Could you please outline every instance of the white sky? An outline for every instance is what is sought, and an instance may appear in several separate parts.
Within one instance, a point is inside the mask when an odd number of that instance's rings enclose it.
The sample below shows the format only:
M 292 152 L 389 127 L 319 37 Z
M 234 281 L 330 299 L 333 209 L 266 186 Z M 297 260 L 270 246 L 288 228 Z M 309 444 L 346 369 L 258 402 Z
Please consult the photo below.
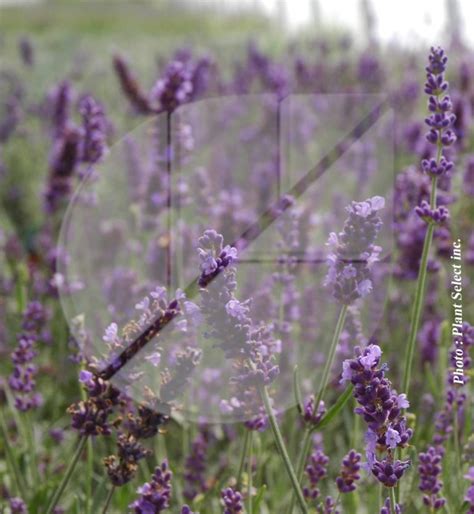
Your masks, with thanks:
M 438 43 L 446 27 L 446 0 L 369 0 L 376 19 L 377 34 L 382 41 L 397 41 L 410 46 L 417 43 Z M 362 28 L 360 13 L 360 0 L 316 0 L 320 10 L 323 22 L 332 23 L 348 26 L 360 35 Z M 311 19 L 311 0 L 230 0 L 231 4 L 237 1 L 241 4 L 245 3 L 263 5 L 267 11 L 277 13 L 279 4 L 284 6 L 290 27 L 294 29 Z M 474 0 L 457 0 L 461 14 L 464 38 L 474 47 L 474 32 L 466 29 L 474 25 Z

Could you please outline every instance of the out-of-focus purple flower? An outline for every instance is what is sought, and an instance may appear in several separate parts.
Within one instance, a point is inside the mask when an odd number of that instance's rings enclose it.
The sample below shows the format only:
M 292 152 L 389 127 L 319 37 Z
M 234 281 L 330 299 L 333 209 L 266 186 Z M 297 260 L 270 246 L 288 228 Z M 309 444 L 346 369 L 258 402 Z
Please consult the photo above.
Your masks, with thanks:
M 469 509 L 466 514 L 473 514 L 474 512 L 474 467 L 470 467 L 468 473 L 463 477 L 470 482 L 470 485 L 466 492 L 464 499 L 469 505 Z
M 237 250 L 229 245 L 223 247 L 223 236 L 214 230 L 206 230 L 199 240 L 199 245 L 198 250 L 200 261 L 201 276 L 199 280 L 199 286 L 204 287 L 225 268 L 235 261 L 237 254 Z
M 21 58 L 25 66 L 29 67 L 33 67 L 34 63 L 34 49 L 32 41 L 28 37 L 24 36 L 19 39 L 18 46 Z
M 384 207 L 385 201 L 382 197 L 375 196 L 363 202 L 352 202 L 347 209 L 349 216 L 344 225 L 343 231 L 339 234 L 331 233 L 327 244 L 330 250 L 328 261 L 329 270 L 325 280 L 325 285 L 331 287 L 334 297 L 342 303 L 349 305 L 359 298 L 367 295 L 372 289 L 372 283 L 370 271 L 371 267 L 378 259 L 381 249 L 373 244 L 383 223 L 377 213 Z
M 52 154 L 50 159 L 49 174 L 44 194 L 45 208 L 48 213 L 52 213 L 58 210 L 61 205 L 68 200 L 72 192 L 72 181 L 78 162 L 79 162 L 81 137 L 80 131 L 74 127 L 69 127 L 56 139 L 52 149 Z
M 470 157 L 467 163 L 466 168 L 463 179 L 463 191 L 469 195 L 474 197 L 474 157 Z
M 225 489 L 221 492 L 221 498 L 222 504 L 224 508 L 224 514 L 239 514 L 243 512 L 243 498 L 240 492 L 229 487 Z
M 156 110 L 170 113 L 182 104 L 190 100 L 193 91 L 192 74 L 188 64 L 175 60 L 168 64 L 163 77 L 158 80 L 153 87 L 150 94 L 150 102 L 156 106 Z
M 355 484 L 360 478 L 359 472 L 361 468 L 361 455 L 354 450 L 352 450 L 343 458 L 340 471 L 340 475 L 336 478 L 336 484 L 340 493 L 348 493 L 357 489 Z
M 57 85 L 48 95 L 48 102 L 50 105 L 50 111 L 51 121 L 53 128 L 53 136 L 58 137 L 62 136 L 70 123 L 70 113 L 74 94 L 70 81 L 64 80 Z
M 12 514 L 28 514 L 28 510 L 26 505 L 24 501 L 20 498 L 18 497 L 14 497 L 9 499 L 9 504 Z
M 340 511 L 336 508 L 337 504 L 336 502 L 331 496 L 327 496 L 324 501 L 319 507 L 318 513 L 319 512 L 322 514 L 340 514 Z
M 181 513 L 179 514 L 195 514 L 195 513 L 191 511 L 190 507 L 188 505 L 184 505 L 181 510 Z
M 18 336 L 18 346 L 12 354 L 12 361 L 14 365 L 14 369 L 9 378 L 9 384 L 11 389 L 15 395 L 15 405 L 18 410 L 25 411 L 39 407 L 42 402 L 42 396 L 35 392 L 36 384 L 35 377 L 37 373 L 37 366 L 32 362 L 37 353 L 35 348 L 37 341 L 41 336 L 41 332 L 47 320 L 47 313 L 42 304 L 36 301 L 32 301 L 27 306 L 23 314 L 22 327 L 22 331 Z
M 150 481 L 146 483 L 138 489 L 139 498 L 129 506 L 131 513 L 138 514 L 159 514 L 169 507 L 172 486 L 171 485 L 172 474 L 165 460 L 161 465 L 155 469 Z
M 147 97 L 137 80 L 125 59 L 119 55 L 113 57 L 113 63 L 114 69 L 120 83 L 123 92 L 135 110 L 140 114 L 150 114 L 152 111 Z
M 315 502 L 320 496 L 320 491 L 318 487 L 319 483 L 327 474 L 327 468 L 329 461 L 329 457 L 326 456 L 322 450 L 316 449 L 311 455 L 305 470 L 309 483 L 308 485 L 303 488 L 303 493 L 306 499 L 311 502 Z
M 187 500 L 192 500 L 199 494 L 207 491 L 206 475 L 208 442 L 208 433 L 204 430 L 200 430 L 200 431 L 192 443 L 190 453 L 186 459 L 184 475 L 185 482 L 184 495 Z
M 441 464 L 442 462 L 443 452 L 440 448 L 430 447 L 427 452 L 419 454 L 419 463 L 418 470 L 420 477 L 420 482 L 419 489 L 424 493 L 423 502 L 425 505 L 433 510 L 438 510 L 442 509 L 445 503 L 445 499 L 439 496 L 441 490 L 443 485 L 440 476 L 442 472 Z
M 106 153 L 107 149 L 106 137 L 107 125 L 104 110 L 100 103 L 90 95 L 85 95 L 80 99 L 79 106 L 79 111 L 83 119 L 83 135 L 81 143 L 80 158 L 84 163 L 94 164 L 100 161 Z

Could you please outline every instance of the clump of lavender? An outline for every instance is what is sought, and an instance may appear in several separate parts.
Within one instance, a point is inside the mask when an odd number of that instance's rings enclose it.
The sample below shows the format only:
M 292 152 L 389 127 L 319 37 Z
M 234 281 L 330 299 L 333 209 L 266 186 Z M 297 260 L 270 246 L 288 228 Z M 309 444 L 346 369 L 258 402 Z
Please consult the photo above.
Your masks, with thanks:
M 328 243 L 330 251 L 328 258 L 329 269 L 324 285 L 331 287 L 333 296 L 344 305 L 349 305 L 359 298 L 366 296 L 372 289 L 372 283 L 370 269 L 379 256 L 381 248 L 374 244 L 382 223 L 378 213 L 385 205 L 385 201 L 382 197 L 376 196 L 362 202 L 353 201 L 347 209 L 349 216 L 345 222 L 343 231 L 338 234 L 331 232 Z
M 443 485 L 440 476 L 442 472 L 441 464 L 442 462 L 443 453 L 440 448 L 430 447 L 427 452 L 419 454 L 419 464 L 418 469 L 420 477 L 420 482 L 419 489 L 424 493 L 423 503 L 433 511 L 442 509 L 445 504 L 445 499 L 439 495 Z
M 340 475 L 336 478 L 336 484 L 340 493 L 348 493 L 353 491 L 357 488 L 355 484 L 360 478 L 359 470 L 362 468 L 360 463 L 362 456 L 354 450 L 351 450 L 343 459 L 340 471 Z
M 172 487 L 171 484 L 172 474 L 165 460 L 160 466 L 155 469 L 150 481 L 146 483 L 138 489 L 139 498 L 130 505 L 130 513 L 139 514 L 151 514 L 149 513 L 159 514 L 168 508 L 170 500 Z
M 18 336 L 18 346 L 12 354 L 12 361 L 14 365 L 14 369 L 9 378 L 9 385 L 15 396 L 15 407 L 21 411 L 27 411 L 39 407 L 42 402 L 42 397 L 39 393 L 35 392 L 36 386 L 35 377 L 37 373 L 37 367 L 34 363 L 33 360 L 37 354 L 35 347 L 38 340 L 41 336 L 41 332 L 47 320 L 47 312 L 41 303 L 37 301 L 32 301 L 27 306 L 23 314 L 22 326 L 22 330 Z
M 207 336 L 215 340 L 216 346 L 222 349 L 227 358 L 238 359 L 236 366 L 236 375 L 232 379 L 236 393 L 232 403 L 224 400 L 220 407 L 227 412 L 234 412 L 247 416 L 259 410 L 260 401 L 256 388 L 260 385 L 269 385 L 279 373 L 279 368 L 273 361 L 273 357 L 269 351 L 268 331 L 261 327 L 255 327 L 250 316 L 250 300 L 240 301 L 235 297 L 236 282 L 235 277 L 236 270 L 231 265 L 237 257 L 237 250 L 229 246 L 223 246 L 223 237 L 214 230 L 207 230 L 199 240 L 198 250 L 201 261 L 201 275 L 199 279 L 202 301 L 201 310 L 209 326 Z M 222 282 L 210 283 L 221 273 Z
M 303 488 L 303 494 L 307 500 L 314 503 L 320 496 L 319 483 L 327 474 L 327 467 L 329 462 L 329 458 L 321 449 L 316 449 L 311 455 L 305 470 L 309 483 L 306 487 Z
M 224 508 L 223 514 L 238 514 L 243 512 L 243 498 L 240 492 L 229 487 L 225 489 L 221 492 L 221 501 Z
M 406 426 L 406 419 L 402 414 L 402 410 L 410 406 L 405 394 L 399 394 L 393 389 L 390 381 L 385 376 L 387 365 L 380 366 L 380 360 L 382 352 L 379 346 L 372 344 L 363 349 L 356 348 L 356 358 L 343 362 L 342 382 L 351 382 L 354 387 L 354 397 L 359 405 L 354 412 L 361 416 L 367 424 L 366 441 L 367 466 L 375 477 L 387 487 L 394 487 L 410 465 L 410 461 L 395 460 L 395 449 L 406 447 L 414 431 Z M 377 456 L 377 451 L 385 455 L 380 461 Z

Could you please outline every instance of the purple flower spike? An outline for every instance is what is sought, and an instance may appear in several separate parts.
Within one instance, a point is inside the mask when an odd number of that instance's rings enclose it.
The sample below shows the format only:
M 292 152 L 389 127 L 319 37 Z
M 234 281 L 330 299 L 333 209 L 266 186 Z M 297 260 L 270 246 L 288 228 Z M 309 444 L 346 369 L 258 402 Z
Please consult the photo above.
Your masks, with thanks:
M 373 244 L 383 223 L 377 213 L 384 207 L 385 201 L 382 197 L 376 196 L 362 202 L 352 202 L 347 209 L 349 216 L 345 222 L 343 230 L 340 234 L 331 233 L 327 244 L 330 249 L 328 260 L 329 269 L 324 284 L 332 288 L 333 296 L 343 304 L 349 305 L 359 298 L 366 296 L 372 289 L 372 284 L 370 270 L 374 262 L 378 260 L 381 248 Z
M 314 501 L 318 499 L 320 495 L 320 491 L 318 487 L 319 482 L 327 475 L 327 466 L 329 462 L 329 458 L 320 450 L 315 450 L 311 455 L 305 471 L 309 481 L 309 485 L 303 488 L 303 494 L 308 501 Z
M 468 473 L 463 477 L 471 483 L 469 484 L 471 484 L 466 492 L 464 499 L 469 505 L 469 510 L 466 512 L 469 514 L 473 514 L 474 512 L 474 467 L 470 467 Z
M 138 489 L 139 498 L 129 506 L 131 513 L 138 514 L 159 514 L 168 508 L 171 495 L 171 484 L 172 474 L 165 460 L 160 466 L 156 468 L 151 478 L 151 481 L 146 483 Z
M 107 123 L 103 108 L 91 95 L 86 95 L 79 101 L 79 111 L 83 118 L 83 139 L 81 147 L 81 160 L 87 163 L 94 164 L 100 161 L 106 153 L 107 149 L 106 139 Z
M 340 476 L 337 477 L 336 482 L 338 489 L 341 493 L 348 493 L 353 491 L 357 488 L 355 484 L 360 478 L 359 472 L 361 468 L 361 455 L 354 450 L 351 450 L 343 459 L 340 472 Z
M 355 413 L 361 416 L 367 424 L 366 443 L 367 466 L 377 479 L 388 487 L 392 487 L 401 477 L 410 464 L 409 461 L 394 461 L 394 452 L 396 448 L 405 448 L 413 433 L 412 429 L 406 428 L 406 419 L 402 414 L 402 409 L 409 405 L 406 395 L 397 393 L 392 387 L 391 382 L 385 377 L 386 365 L 380 366 L 381 350 L 377 345 L 369 345 L 363 351 L 356 347 L 356 358 L 344 361 L 341 382 L 350 381 L 354 387 L 354 396 L 359 406 L 355 409 Z M 382 461 L 377 461 L 377 450 L 386 452 L 387 456 Z
M 241 493 L 229 487 L 221 492 L 221 497 L 224 508 L 224 514 L 238 514 L 243 512 L 243 498 Z
M 181 514 L 195 514 L 195 513 L 191 511 L 190 507 L 188 505 L 184 505 L 181 510 Z
M 443 455 L 443 452 L 441 448 L 430 447 L 426 453 L 419 453 L 419 460 L 420 464 L 418 468 L 420 476 L 420 482 L 419 489 L 425 493 L 423 500 L 424 504 L 434 510 L 438 510 L 442 509 L 446 500 L 438 495 L 443 485 L 440 479 L 440 476 L 442 472 L 441 464 Z
M 164 77 L 158 80 L 152 89 L 151 94 L 151 101 L 157 104 L 157 111 L 172 112 L 182 104 L 190 100 L 193 91 L 192 72 L 186 64 L 178 60 L 170 62 L 165 71 Z
M 36 343 L 41 336 L 41 332 L 47 320 L 47 313 L 43 306 L 38 301 L 32 301 L 27 306 L 23 314 L 22 325 L 22 330 L 18 336 L 18 344 L 16 349 L 12 352 L 11 357 L 14 367 L 13 371 L 9 378 L 9 386 L 15 396 L 15 407 L 21 411 L 26 411 L 37 408 L 42 404 L 42 396 L 35 392 L 37 368 L 33 361 L 37 354 L 36 348 Z

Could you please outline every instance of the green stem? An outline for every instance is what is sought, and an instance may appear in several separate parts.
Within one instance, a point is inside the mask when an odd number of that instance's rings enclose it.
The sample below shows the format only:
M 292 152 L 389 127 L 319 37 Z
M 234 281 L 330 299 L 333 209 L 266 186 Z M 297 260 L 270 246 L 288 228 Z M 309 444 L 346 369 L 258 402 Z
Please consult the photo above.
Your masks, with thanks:
M 337 347 L 344 324 L 348 307 L 347 305 L 343 305 L 341 308 L 329 350 L 329 354 L 324 367 L 318 394 L 314 406 L 314 411 L 316 412 L 323 397 L 329 380 L 329 375 L 333 365 Z M 303 438 L 301 450 L 298 456 L 296 472 L 299 484 L 303 478 L 304 467 L 310 451 L 311 445 L 312 427 L 307 426 Z M 295 504 L 295 497 L 293 494 L 288 512 L 287 513 L 292 514 Z
M 249 429 L 249 440 L 248 463 L 248 514 L 252 514 L 253 510 L 252 500 L 252 491 L 253 487 L 252 472 L 252 460 L 253 456 L 252 439 L 252 433 Z
M 67 469 L 59 486 L 54 493 L 50 501 L 47 509 L 45 514 L 52 514 L 53 510 L 57 505 L 71 477 L 77 463 L 87 442 L 87 436 L 81 436 L 78 442 L 78 445 L 71 461 Z
M 396 507 L 397 503 L 395 497 L 395 490 L 392 486 L 390 489 L 390 499 L 391 509 L 391 513 L 394 514 L 396 513 Z
M 4 441 L 5 451 L 6 456 L 8 464 L 11 469 L 13 473 L 18 491 L 24 500 L 27 498 L 26 489 L 26 485 L 24 481 L 23 476 L 21 473 L 16 459 L 9 441 L 8 433 L 8 429 L 6 425 L 5 420 L 3 413 L 3 408 L 0 411 L 0 427 Z
M 236 487 L 239 491 L 242 480 L 243 470 L 244 468 L 251 435 L 250 434 L 250 429 L 244 428 L 245 431 L 243 444 L 241 454 L 239 466 L 237 476 Z
M 107 496 L 106 502 L 102 511 L 102 514 L 106 514 L 109 506 L 111 502 L 113 495 L 115 491 L 115 486 L 112 486 Z
M 427 266 L 435 225 L 429 222 L 425 236 L 420 266 L 416 288 L 414 304 L 411 319 L 410 329 L 408 341 L 408 348 L 406 356 L 402 386 L 402 392 L 408 394 L 409 390 L 413 362 L 417 336 L 423 307 L 427 273 Z M 436 177 L 433 177 L 430 199 L 431 207 L 435 209 L 436 203 Z
M 87 454 L 87 478 L 86 476 L 87 482 L 87 510 L 88 514 L 91 514 L 92 502 L 93 493 L 92 495 L 93 474 L 94 463 L 93 460 L 93 452 L 92 439 L 88 438 L 86 450 Z
M 301 511 L 304 514 L 309 514 L 309 512 L 298 480 L 292 465 L 275 416 L 266 387 L 261 385 L 260 391 L 273 434 L 275 442 L 289 477 Z

